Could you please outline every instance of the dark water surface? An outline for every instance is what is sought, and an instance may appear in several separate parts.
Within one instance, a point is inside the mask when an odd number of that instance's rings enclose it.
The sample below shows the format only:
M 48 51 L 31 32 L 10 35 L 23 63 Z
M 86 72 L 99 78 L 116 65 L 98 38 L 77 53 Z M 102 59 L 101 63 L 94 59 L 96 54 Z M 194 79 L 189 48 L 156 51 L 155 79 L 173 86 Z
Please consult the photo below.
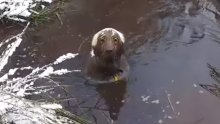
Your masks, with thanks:
M 91 40 L 93 34 L 103 28 L 112 27 L 117 29 L 125 34 L 128 58 L 131 68 L 130 80 L 125 83 L 100 86 L 96 87 L 85 85 L 83 80 L 73 74 L 67 76 L 60 79 L 64 84 L 72 85 L 67 90 L 75 99 L 62 104 L 69 110 L 91 120 L 96 123 L 101 124 L 115 123 L 116 124 L 156 124 L 160 123 L 167 124 L 220 124 L 220 100 L 197 85 L 201 83 L 206 84 L 210 84 L 215 81 L 210 77 L 207 63 L 220 68 L 220 27 L 219 23 L 220 11 L 220 3 L 216 0 L 143 0 L 136 1 L 132 0 L 73 0 L 66 5 L 62 17 L 63 25 L 56 21 L 38 30 L 33 34 L 26 37 L 21 47 L 19 47 L 8 67 L 17 67 L 26 65 L 39 66 L 52 62 L 62 55 L 69 52 L 74 53 L 80 52 L 80 56 L 75 59 L 62 64 L 57 68 L 79 69 L 83 68 L 87 59 L 90 50 L 88 44 Z M 7 33 L 5 29 L 0 34 L 4 35 Z M 54 94 L 60 94 L 59 90 Z

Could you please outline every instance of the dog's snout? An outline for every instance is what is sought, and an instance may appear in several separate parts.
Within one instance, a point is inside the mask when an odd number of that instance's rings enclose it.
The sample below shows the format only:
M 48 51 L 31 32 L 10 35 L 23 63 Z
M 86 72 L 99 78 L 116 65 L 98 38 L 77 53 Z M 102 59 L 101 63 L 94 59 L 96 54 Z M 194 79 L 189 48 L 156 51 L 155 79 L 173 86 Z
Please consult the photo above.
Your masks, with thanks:
M 104 44 L 104 49 L 105 53 L 109 54 L 113 52 L 114 48 L 114 45 L 110 42 L 108 42 Z

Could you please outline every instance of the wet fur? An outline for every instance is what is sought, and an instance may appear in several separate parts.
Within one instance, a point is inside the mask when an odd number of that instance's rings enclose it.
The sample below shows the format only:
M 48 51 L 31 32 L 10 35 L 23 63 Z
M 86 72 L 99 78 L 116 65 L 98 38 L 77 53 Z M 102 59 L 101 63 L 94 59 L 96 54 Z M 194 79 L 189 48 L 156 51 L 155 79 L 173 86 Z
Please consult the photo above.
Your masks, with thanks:
M 129 65 L 124 54 L 125 51 L 124 46 L 124 38 L 123 34 L 116 30 L 111 28 L 106 28 L 98 32 L 93 36 L 92 45 L 92 50 L 94 54 L 90 59 L 86 69 L 86 73 L 91 77 L 95 79 L 101 80 L 105 80 L 110 81 L 114 80 L 114 76 L 118 75 L 119 79 L 122 80 L 127 80 L 128 78 L 129 69 Z M 103 37 L 107 38 L 106 39 L 103 44 L 99 39 Z M 110 55 L 105 52 L 109 50 L 113 52 L 110 52 Z M 114 39 L 117 39 L 118 42 L 114 42 Z

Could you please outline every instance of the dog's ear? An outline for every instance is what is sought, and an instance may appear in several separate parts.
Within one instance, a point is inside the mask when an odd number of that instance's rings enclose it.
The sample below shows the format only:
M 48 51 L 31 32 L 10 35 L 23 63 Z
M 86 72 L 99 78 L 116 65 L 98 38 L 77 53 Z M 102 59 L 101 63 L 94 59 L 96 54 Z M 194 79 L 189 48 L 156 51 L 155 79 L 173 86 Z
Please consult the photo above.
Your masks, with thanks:
M 119 40 L 120 42 L 117 47 L 118 47 L 117 54 L 118 56 L 119 54 L 119 57 L 123 54 L 125 53 L 125 49 L 124 45 L 125 41 L 125 37 L 124 36 L 121 32 L 117 31 L 118 37 L 119 35 Z
M 101 55 L 101 51 L 102 53 L 100 45 L 95 45 L 97 46 L 92 46 L 93 52 L 95 56 L 100 57 Z
M 120 42 L 124 44 L 125 43 L 125 39 L 124 35 L 120 32 L 116 30 L 114 31 L 117 32 L 118 36 L 119 36 Z
M 118 47 L 118 55 L 120 55 L 120 56 L 125 53 L 125 47 L 124 46 L 125 42 L 125 38 L 123 34 L 124 33 L 118 32 L 120 31 L 115 30 L 117 33 L 119 37 L 120 43 Z
M 101 33 L 101 31 L 98 32 L 93 36 L 91 44 L 92 46 L 92 50 L 95 56 L 101 56 L 101 47 L 98 42 L 98 39 Z

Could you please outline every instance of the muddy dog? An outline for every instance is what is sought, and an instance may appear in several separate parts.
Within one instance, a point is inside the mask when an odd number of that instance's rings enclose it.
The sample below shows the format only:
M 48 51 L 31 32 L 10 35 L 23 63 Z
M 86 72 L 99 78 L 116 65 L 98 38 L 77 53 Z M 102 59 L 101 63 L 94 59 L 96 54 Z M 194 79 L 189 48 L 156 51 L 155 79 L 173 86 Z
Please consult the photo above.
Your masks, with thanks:
M 125 56 L 125 49 L 124 47 L 125 39 L 122 33 L 112 28 L 105 28 L 98 32 L 94 35 L 91 43 L 92 47 L 92 53 L 91 51 L 92 56 L 88 63 L 87 67 L 86 68 L 86 72 L 91 78 L 96 79 L 102 81 L 112 82 L 121 81 L 125 81 L 128 79 L 129 69 L 129 65 Z

